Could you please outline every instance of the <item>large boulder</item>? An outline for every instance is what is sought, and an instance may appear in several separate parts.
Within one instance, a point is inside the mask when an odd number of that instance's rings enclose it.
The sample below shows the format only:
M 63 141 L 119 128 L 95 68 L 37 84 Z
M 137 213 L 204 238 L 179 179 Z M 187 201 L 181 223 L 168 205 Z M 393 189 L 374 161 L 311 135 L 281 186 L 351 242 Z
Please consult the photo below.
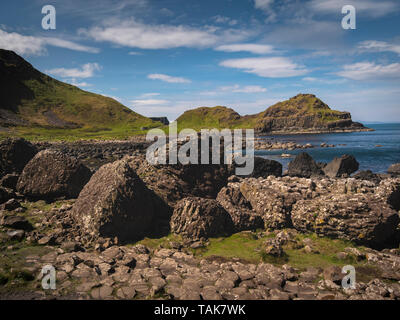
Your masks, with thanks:
M 25 166 L 35 155 L 38 151 L 32 144 L 25 140 L 21 138 L 8 138 L 0 143 L 0 176 L 10 173 L 21 173 Z
M 215 200 L 196 197 L 190 197 L 180 200 L 176 205 L 170 222 L 171 230 L 173 233 L 181 235 L 186 238 L 196 239 L 222 236 L 232 234 L 234 227 L 231 217 L 219 203 Z
M 359 167 L 359 164 L 353 155 L 344 155 L 339 158 L 337 157 L 329 163 L 323 168 L 324 173 L 329 177 L 333 178 L 336 177 L 340 177 L 343 175 L 348 175 L 348 176 L 357 171 Z
M 227 187 L 222 188 L 217 197 L 217 200 L 224 208 L 230 215 L 234 224 L 236 233 L 237 232 L 248 230 L 253 230 L 264 227 L 264 222 L 261 216 L 254 211 L 251 204 L 243 195 L 240 190 L 240 183 L 229 183 Z
M 43 150 L 36 155 L 25 167 L 19 178 L 17 185 L 17 191 L 28 197 L 33 198 L 49 200 L 62 197 L 69 198 L 76 198 L 82 189 L 89 180 L 91 176 L 91 171 L 77 159 L 70 157 L 59 151 Z
M 10 189 L 6 188 L 0 186 L 0 204 L 2 204 L 15 197 L 15 196 L 14 192 Z
M 72 209 L 71 215 L 84 233 L 94 240 L 99 237 L 110 238 L 116 237 L 121 241 L 135 241 L 147 236 L 156 235 L 160 230 L 161 223 L 170 218 L 170 211 L 156 195 L 152 191 L 148 189 L 130 165 L 128 159 L 123 159 L 103 166 L 93 175 L 80 194 Z
M 386 203 L 368 195 L 360 194 L 353 194 L 349 196 L 345 194 L 323 196 L 317 199 L 309 200 L 301 200 L 294 204 L 291 214 L 293 225 L 296 229 L 302 232 L 313 232 L 320 236 L 344 239 L 376 247 L 383 247 L 386 243 L 395 234 L 399 219 L 398 212 Z
M 173 208 L 177 202 L 183 198 L 193 196 L 215 199 L 222 187 L 226 186 L 229 178 L 232 173 L 232 168 L 227 165 L 207 165 L 195 164 L 183 165 L 179 164 L 173 165 L 168 164 L 164 165 L 155 165 L 149 164 L 144 156 L 140 155 L 130 158 L 129 163 L 143 181 L 144 181 L 148 188 L 152 190 L 170 206 Z
M 400 176 L 400 163 L 396 163 L 398 164 L 392 164 L 389 168 L 387 172 L 393 176 Z
M 276 178 L 271 176 L 266 179 L 256 179 L 252 178 L 243 180 L 240 184 L 240 191 L 256 213 L 264 219 L 264 226 L 269 229 L 278 229 L 287 228 L 292 226 L 290 213 L 293 204 L 300 200 L 311 196 L 314 186 L 311 180 L 302 178 L 294 178 L 290 177 Z
M 308 153 L 303 152 L 303 153 L 298 154 L 294 160 L 290 162 L 288 166 L 288 170 L 287 174 L 290 176 L 309 178 L 312 176 L 317 175 L 322 175 L 323 173 L 320 167 Z
M 254 157 L 254 168 L 253 173 L 249 176 L 256 178 L 260 177 L 265 178 L 272 175 L 278 177 L 282 176 L 282 164 L 274 160 L 271 160 L 259 157 Z
M 0 186 L 14 190 L 16 189 L 16 186 L 18 181 L 19 175 L 17 174 L 6 174 L 0 181 Z
M 376 183 L 378 183 L 382 180 L 381 179 L 378 175 L 374 173 L 370 170 L 365 170 L 367 171 L 360 171 L 353 175 L 352 177 L 359 180 L 367 180 L 372 181 Z

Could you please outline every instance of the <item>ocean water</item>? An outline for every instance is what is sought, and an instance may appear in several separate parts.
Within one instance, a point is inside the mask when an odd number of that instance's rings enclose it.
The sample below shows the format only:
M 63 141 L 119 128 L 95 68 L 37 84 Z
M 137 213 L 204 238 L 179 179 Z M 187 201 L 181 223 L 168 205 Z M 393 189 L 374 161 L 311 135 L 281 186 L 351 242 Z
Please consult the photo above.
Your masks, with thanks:
M 344 154 L 349 154 L 354 156 L 360 164 L 360 170 L 371 170 L 377 173 L 385 173 L 391 164 L 396 163 L 400 163 L 400 123 L 390 124 L 364 124 L 368 127 L 376 130 L 371 132 L 336 133 L 328 134 L 312 134 L 288 135 L 268 136 L 268 138 L 273 138 L 277 141 L 293 141 L 302 145 L 309 143 L 317 147 L 312 149 L 287 151 L 285 150 L 262 151 L 264 150 L 255 151 L 256 155 L 273 160 L 279 161 L 286 171 L 288 163 L 294 158 L 283 159 L 279 156 L 283 153 L 295 155 L 302 152 L 307 152 L 318 162 L 330 162 L 334 157 L 338 157 Z M 336 148 L 321 148 L 320 144 L 324 142 L 330 144 L 334 144 Z M 380 145 L 383 147 L 376 147 Z

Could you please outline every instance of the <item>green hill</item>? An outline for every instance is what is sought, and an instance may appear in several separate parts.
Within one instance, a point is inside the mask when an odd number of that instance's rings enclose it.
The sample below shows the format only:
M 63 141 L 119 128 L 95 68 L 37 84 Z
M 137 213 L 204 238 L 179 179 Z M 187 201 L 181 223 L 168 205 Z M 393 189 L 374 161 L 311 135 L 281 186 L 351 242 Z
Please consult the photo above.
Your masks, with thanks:
M 142 132 L 143 127 L 155 127 L 161 124 L 132 111 L 114 99 L 82 90 L 74 86 L 56 80 L 38 71 L 30 64 L 14 52 L 0 49 L 0 131 L 0 135 L 18 135 L 33 139 L 119 138 L 123 138 Z
M 233 110 L 226 107 L 215 107 L 211 108 L 203 107 L 187 111 L 177 119 L 179 129 L 186 128 L 192 128 L 196 130 L 203 128 L 215 128 L 219 129 L 224 128 L 252 128 L 261 133 L 314 132 L 360 131 L 369 129 L 364 127 L 362 124 L 352 121 L 350 113 L 337 111 L 330 109 L 328 105 L 323 102 L 314 95 L 310 94 L 300 94 L 290 99 L 276 104 L 258 114 L 241 116 Z

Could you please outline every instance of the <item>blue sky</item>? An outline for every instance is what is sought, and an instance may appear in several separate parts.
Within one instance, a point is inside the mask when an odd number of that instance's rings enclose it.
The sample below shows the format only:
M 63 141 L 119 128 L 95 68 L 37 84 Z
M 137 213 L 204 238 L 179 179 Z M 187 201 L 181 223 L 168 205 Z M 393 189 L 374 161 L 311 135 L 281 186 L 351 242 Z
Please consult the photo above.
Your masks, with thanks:
M 113 97 L 135 111 L 147 116 L 168 116 L 171 121 L 188 109 L 203 106 L 225 105 L 234 109 L 243 115 L 256 113 L 279 101 L 285 100 L 299 93 L 313 93 L 336 110 L 351 111 L 354 120 L 400 122 L 400 0 L 282 0 L 157 0 L 89 0 L 83 1 L 15 0 L 0 2 L 0 48 L 15 50 L 40 70 L 60 80 L 74 84 L 85 90 Z M 343 5 L 353 5 L 357 11 L 357 30 L 344 30 L 341 25 Z M 56 30 L 43 30 L 41 24 L 43 16 L 41 12 L 43 5 L 53 5 L 56 9 Z

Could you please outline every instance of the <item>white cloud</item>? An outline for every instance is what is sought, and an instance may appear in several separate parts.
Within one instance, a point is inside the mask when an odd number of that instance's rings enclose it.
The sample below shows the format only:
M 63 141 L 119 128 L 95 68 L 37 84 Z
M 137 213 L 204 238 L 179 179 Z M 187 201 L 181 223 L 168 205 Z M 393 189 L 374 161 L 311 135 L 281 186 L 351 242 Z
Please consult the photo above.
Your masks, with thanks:
M 245 72 L 255 74 L 262 77 L 274 78 L 278 78 L 291 77 L 303 75 L 309 71 L 304 67 L 299 65 L 293 62 L 289 59 L 284 57 L 261 57 L 259 58 L 254 58 L 232 59 L 226 60 L 221 62 L 220 65 L 226 67 L 239 69 L 243 69 Z
M 46 46 L 53 46 L 72 50 L 85 52 L 92 53 L 98 53 L 99 49 L 78 44 L 74 42 L 66 40 L 50 37 L 51 38 L 41 37 L 27 36 L 16 33 L 15 32 L 11 33 L 6 32 L 0 29 L 0 47 L 7 50 L 12 50 L 19 54 L 24 55 L 42 55 L 46 53 Z
M 131 55 L 136 56 L 138 55 L 142 55 L 142 53 L 133 51 L 132 51 L 127 54 Z
M 302 80 L 306 82 L 313 83 L 331 84 L 339 84 L 344 83 L 348 80 L 344 79 L 327 79 L 311 77 L 306 77 L 302 79 Z
M 238 21 L 234 19 L 225 16 L 217 15 L 213 17 L 212 16 L 212 20 L 216 23 L 221 24 L 227 24 L 231 26 L 237 25 L 238 23 Z
M 396 53 L 400 55 L 400 45 L 390 44 L 386 42 L 382 41 L 381 41 L 370 40 L 359 43 L 358 48 L 363 51 L 378 52 L 392 52 Z
M 57 68 L 45 71 L 47 72 L 47 73 L 65 78 L 89 78 L 94 76 L 95 71 L 99 71 L 101 70 L 101 66 L 99 64 L 95 63 L 88 63 L 84 65 L 83 65 L 81 69 L 75 68 L 70 69 L 62 68 Z
M 207 47 L 213 45 L 217 40 L 217 36 L 207 30 L 202 30 L 184 26 L 158 25 L 147 25 L 132 21 L 126 21 L 118 24 L 104 27 L 95 27 L 88 30 L 81 29 L 78 33 L 86 35 L 99 42 L 104 41 L 127 47 L 146 49 L 164 49 L 182 47 Z
M 121 46 L 144 49 L 167 49 L 183 47 L 194 48 L 201 48 L 210 47 L 221 42 L 226 43 L 236 41 L 241 41 L 246 38 L 251 34 L 254 34 L 254 31 L 234 29 L 230 28 L 224 29 L 209 26 L 201 28 L 196 28 L 188 26 L 182 25 L 177 26 L 173 25 L 148 25 L 131 20 L 127 21 L 114 21 L 103 26 L 99 26 L 88 29 L 82 29 L 78 30 L 78 34 L 87 36 L 99 42 L 109 42 Z
M 337 75 L 350 79 L 355 80 L 368 80 L 387 79 L 400 78 L 400 63 L 395 63 L 386 65 L 376 64 L 372 62 L 361 62 L 357 63 L 344 66 L 342 71 L 338 72 Z
M 269 45 L 255 44 L 247 43 L 249 44 L 236 44 L 222 45 L 215 48 L 216 51 L 233 52 L 248 52 L 258 54 L 265 54 L 274 53 L 274 49 L 273 47 Z
M 140 94 L 140 98 L 146 98 L 151 97 L 158 96 L 161 94 L 159 93 L 145 93 L 141 95 Z
M 75 79 L 69 79 L 71 80 L 67 80 L 66 82 L 71 84 L 72 85 L 79 87 L 83 87 L 83 88 L 87 87 L 91 87 L 92 85 L 92 84 L 85 82 L 80 82 Z
M 312 0 L 309 4 L 310 8 L 317 12 L 328 13 L 340 13 L 343 6 L 351 4 L 356 8 L 357 12 L 374 18 L 381 17 L 394 12 L 400 6 L 395 1 L 391 1 L 361 0 L 353 1 L 345 0 Z
M 242 86 L 235 84 L 237 85 L 229 86 L 225 86 L 220 88 L 220 90 L 229 92 L 238 93 L 262 93 L 267 91 L 267 89 L 257 85 L 254 85 Z
M 254 2 L 255 8 L 260 9 L 261 9 L 265 10 L 270 8 L 274 1 L 275 0 L 255 0 Z
M 191 81 L 191 80 L 180 77 L 175 77 L 163 74 L 151 74 L 147 76 L 149 77 L 147 78 L 154 80 L 159 80 L 170 83 L 190 83 Z
M 131 102 L 133 105 L 133 107 L 139 107 L 152 106 L 165 105 L 169 103 L 169 101 L 168 100 L 154 99 L 141 99 L 137 100 L 132 100 Z

